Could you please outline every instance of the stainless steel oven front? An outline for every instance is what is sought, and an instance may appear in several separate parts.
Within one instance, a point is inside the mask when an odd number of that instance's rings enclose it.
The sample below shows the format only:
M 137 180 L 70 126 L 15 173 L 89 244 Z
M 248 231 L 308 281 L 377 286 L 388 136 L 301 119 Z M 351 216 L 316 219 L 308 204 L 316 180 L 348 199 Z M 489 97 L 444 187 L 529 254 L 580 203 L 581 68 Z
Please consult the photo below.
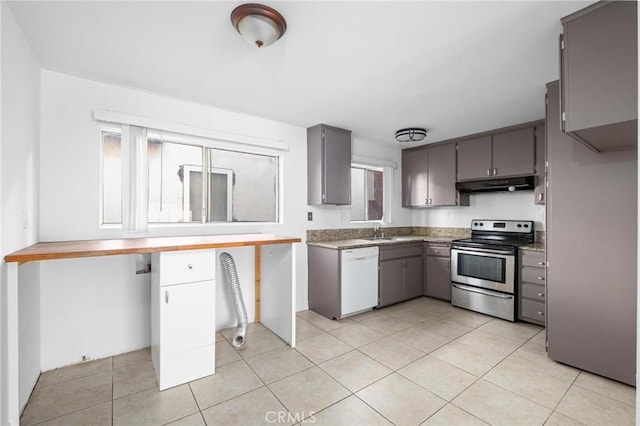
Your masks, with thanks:
M 494 316 L 511 321 L 515 321 L 516 315 L 515 282 L 516 278 L 515 268 L 516 262 L 516 253 L 512 250 L 503 250 L 490 248 L 466 247 L 454 247 L 451 251 L 451 279 L 452 283 L 451 296 L 452 305 Z
M 454 246 L 451 251 L 451 281 L 455 283 L 465 284 L 486 289 L 498 291 L 506 293 L 514 293 L 515 283 L 515 273 L 516 255 L 513 251 L 487 248 L 463 248 Z

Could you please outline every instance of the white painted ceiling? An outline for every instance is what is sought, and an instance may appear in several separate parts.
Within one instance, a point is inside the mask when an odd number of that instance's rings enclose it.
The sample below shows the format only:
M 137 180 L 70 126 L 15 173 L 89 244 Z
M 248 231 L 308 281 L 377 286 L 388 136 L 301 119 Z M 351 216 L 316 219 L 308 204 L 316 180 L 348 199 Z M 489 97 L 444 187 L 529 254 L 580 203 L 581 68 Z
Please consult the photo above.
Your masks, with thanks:
M 428 129 L 427 143 L 543 118 L 545 83 L 558 78 L 558 36 L 561 30 L 560 18 L 592 2 L 571 1 L 501 1 L 325 2 L 303 1 L 266 2 L 284 15 L 289 26 L 283 38 L 270 47 L 258 49 L 243 40 L 234 30 L 229 19 L 231 10 L 242 2 L 213 1 L 75 2 L 45 1 L 13 1 L 9 4 L 43 68 L 76 76 L 151 91 L 306 127 L 324 123 L 353 130 L 354 136 L 380 143 L 394 143 L 394 131 L 403 127 L 420 126 Z

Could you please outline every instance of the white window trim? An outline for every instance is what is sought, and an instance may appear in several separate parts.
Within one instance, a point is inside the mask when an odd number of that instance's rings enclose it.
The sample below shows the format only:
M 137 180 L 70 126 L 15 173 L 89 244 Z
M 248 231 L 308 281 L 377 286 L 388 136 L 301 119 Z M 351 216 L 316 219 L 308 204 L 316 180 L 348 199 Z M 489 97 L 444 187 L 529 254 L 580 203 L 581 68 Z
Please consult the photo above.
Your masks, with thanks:
M 266 139 L 249 135 L 245 135 L 227 132 L 219 130 L 187 124 L 118 112 L 107 110 L 97 109 L 93 111 L 93 120 L 109 123 L 113 123 L 119 125 L 126 124 L 184 135 L 193 136 L 222 141 L 230 142 L 236 145 L 246 145 L 256 147 L 263 147 L 281 151 L 288 151 L 289 147 L 288 143 L 280 141 Z

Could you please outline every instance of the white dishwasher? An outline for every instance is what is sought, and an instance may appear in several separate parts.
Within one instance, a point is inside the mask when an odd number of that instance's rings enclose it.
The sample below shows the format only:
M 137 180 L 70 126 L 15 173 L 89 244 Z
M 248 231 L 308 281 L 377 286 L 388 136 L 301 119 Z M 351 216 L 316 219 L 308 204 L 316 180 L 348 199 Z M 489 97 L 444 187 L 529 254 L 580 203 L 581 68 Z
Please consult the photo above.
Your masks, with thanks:
M 378 263 L 379 251 L 377 246 L 375 247 L 370 247 L 342 250 L 341 253 L 341 317 L 374 307 L 378 305 Z

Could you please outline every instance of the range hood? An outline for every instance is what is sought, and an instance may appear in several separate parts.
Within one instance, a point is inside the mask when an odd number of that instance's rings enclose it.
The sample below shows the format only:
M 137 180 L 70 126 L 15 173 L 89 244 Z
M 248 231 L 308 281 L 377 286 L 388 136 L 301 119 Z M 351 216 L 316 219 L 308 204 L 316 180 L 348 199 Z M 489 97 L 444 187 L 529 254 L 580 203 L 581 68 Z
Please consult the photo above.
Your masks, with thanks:
M 535 176 L 527 176 L 525 177 L 520 177 L 496 179 L 461 182 L 456 183 L 456 189 L 461 193 L 486 192 L 506 191 L 525 190 L 530 190 L 535 188 Z

